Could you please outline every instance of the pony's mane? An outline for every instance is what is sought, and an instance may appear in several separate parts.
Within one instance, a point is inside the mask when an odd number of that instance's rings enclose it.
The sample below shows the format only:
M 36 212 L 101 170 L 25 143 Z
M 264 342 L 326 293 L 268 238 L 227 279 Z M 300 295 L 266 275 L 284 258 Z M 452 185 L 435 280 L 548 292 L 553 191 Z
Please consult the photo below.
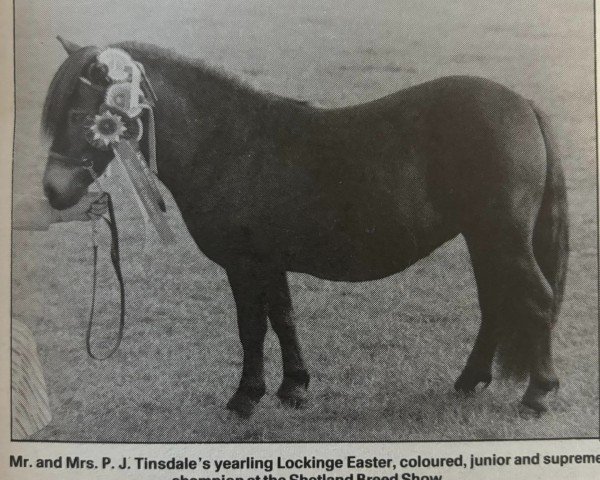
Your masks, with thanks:
M 211 83 L 229 91 L 233 91 L 255 101 L 268 103 L 275 102 L 299 106 L 307 106 L 308 102 L 286 98 L 271 93 L 258 91 L 241 80 L 221 70 L 208 66 L 204 61 L 183 56 L 176 53 L 171 50 L 149 44 L 134 42 L 123 42 L 109 46 L 124 49 L 135 59 L 146 65 L 152 64 L 167 78 L 175 84 L 180 84 L 193 99 L 193 90 L 202 82 L 210 81 Z M 94 46 L 88 46 L 80 49 L 70 54 L 60 67 L 54 76 L 47 93 L 42 114 L 42 129 L 47 134 L 53 136 L 64 122 L 74 92 L 84 69 L 102 50 Z
M 200 59 L 188 57 L 177 53 L 169 49 L 150 44 L 131 41 L 110 45 L 113 47 L 120 48 L 128 52 L 132 57 L 137 59 L 143 63 L 150 62 L 157 63 L 162 65 L 169 66 L 169 70 L 178 78 L 183 74 L 192 74 L 197 77 L 200 76 L 205 79 L 211 79 L 237 89 L 243 89 L 254 93 L 254 89 L 238 78 L 217 68 L 209 66 L 206 62 Z
M 196 58 L 192 58 L 178 54 L 169 49 L 150 44 L 127 41 L 110 46 L 123 49 L 143 64 L 152 63 L 160 67 L 161 73 L 174 83 L 183 85 L 188 90 L 193 90 L 197 81 L 209 81 L 215 85 L 219 85 L 225 89 L 236 92 L 260 101 L 273 102 L 282 102 L 297 105 L 308 106 L 310 102 L 280 96 L 274 93 L 257 90 L 246 82 L 232 74 L 226 72 L 219 67 L 210 66 L 203 60 Z
M 64 119 L 72 96 L 78 85 L 79 78 L 83 73 L 84 68 L 101 52 L 97 47 L 89 46 L 80 49 L 72 53 L 62 64 L 54 76 L 47 92 L 43 108 L 41 124 L 43 132 L 49 135 L 55 135 L 59 127 L 64 124 Z

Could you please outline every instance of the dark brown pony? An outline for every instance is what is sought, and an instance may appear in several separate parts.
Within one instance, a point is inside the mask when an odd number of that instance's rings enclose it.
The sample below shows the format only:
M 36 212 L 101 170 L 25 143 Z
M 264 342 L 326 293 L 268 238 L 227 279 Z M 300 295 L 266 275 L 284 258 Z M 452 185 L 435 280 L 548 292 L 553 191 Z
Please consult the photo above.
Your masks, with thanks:
M 545 117 L 531 101 L 492 81 L 469 77 L 447 77 L 421 84 L 368 103 L 345 108 L 320 109 L 301 102 L 259 92 L 200 63 L 153 46 L 127 43 L 116 45 L 143 64 L 159 98 L 155 111 L 159 178 L 173 194 L 189 230 L 201 251 L 226 270 L 235 301 L 243 353 L 243 369 L 239 386 L 227 407 L 247 417 L 265 392 L 263 373 L 263 343 L 269 320 L 280 341 L 283 359 L 283 380 L 277 394 L 286 405 L 299 406 L 305 402 L 309 378 L 297 339 L 286 272 L 303 272 L 328 280 L 356 282 L 374 280 L 402 271 L 460 233 L 466 238 L 476 279 L 483 321 L 474 348 L 454 386 L 465 393 L 491 381 L 491 365 L 496 352 L 504 372 L 530 380 L 522 402 L 537 411 L 544 411 L 546 394 L 559 385 L 551 357 L 551 335 L 563 297 L 568 255 L 567 201 L 563 173 L 551 130 Z M 84 75 L 94 84 L 93 71 L 99 49 L 63 42 L 70 55 L 53 78 L 44 106 L 43 127 L 53 139 L 52 150 L 63 157 L 50 156 L 43 181 L 50 203 L 60 210 L 77 202 L 93 179 L 76 159 L 90 158 L 99 175 L 113 158 L 111 153 L 94 149 L 69 120 L 70 111 L 96 112 L 103 98 L 78 78 Z

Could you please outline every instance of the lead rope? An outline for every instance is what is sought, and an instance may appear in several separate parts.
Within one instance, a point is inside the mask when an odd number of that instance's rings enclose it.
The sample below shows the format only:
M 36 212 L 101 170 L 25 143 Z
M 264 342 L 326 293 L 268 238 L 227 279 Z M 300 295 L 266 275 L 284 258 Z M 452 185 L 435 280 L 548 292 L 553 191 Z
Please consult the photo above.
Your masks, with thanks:
M 109 358 L 116 352 L 120 345 L 123 338 L 125 322 L 125 288 L 120 263 L 118 232 L 112 199 L 109 193 L 105 192 L 100 185 L 96 174 L 92 167 L 88 165 L 83 167 L 89 172 L 98 188 L 107 198 L 107 206 L 109 218 L 101 217 L 107 224 L 111 233 L 111 261 L 119 284 L 120 296 L 120 317 L 117 338 L 115 344 L 109 352 L 104 356 L 98 356 L 93 353 L 91 345 L 91 339 L 95 309 L 95 305 L 97 285 L 97 268 L 98 258 L 97 229 L 97 216 L 90 214 L 92 225 L 93 261 L 92 296 L 88 325 L 85 339 L 87 352 L 90 357 L 96 360 L 105 360 Z

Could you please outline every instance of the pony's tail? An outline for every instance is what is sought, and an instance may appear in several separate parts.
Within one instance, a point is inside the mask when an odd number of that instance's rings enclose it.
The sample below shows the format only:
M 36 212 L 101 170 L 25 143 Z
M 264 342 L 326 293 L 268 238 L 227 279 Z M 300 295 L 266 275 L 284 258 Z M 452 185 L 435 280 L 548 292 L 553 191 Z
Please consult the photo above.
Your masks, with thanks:
M 548 281 L 554 294 L 553 311 L 553 321 L 556 322 L 563 299 L 568 265 L 569 237 L 568 207 L 564 174 L 561 164 L 554 132 L 546 115 L 536 106 L 532 105 L 541 129 L 547 152 L 547 171 L 545 189 L 533 234 L 533 248 L 535 257 L 542 272 Z

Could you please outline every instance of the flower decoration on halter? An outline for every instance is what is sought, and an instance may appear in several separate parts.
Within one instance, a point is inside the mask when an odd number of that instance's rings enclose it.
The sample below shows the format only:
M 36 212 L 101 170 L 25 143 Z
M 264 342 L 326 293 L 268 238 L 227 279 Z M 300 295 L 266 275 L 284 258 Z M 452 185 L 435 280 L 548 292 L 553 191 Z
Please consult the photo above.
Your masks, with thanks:
M 95 115 L 89 127 L 87 138 L 90 143 L 94 146 L 101 149 L 108 149 L 108 147 L 119 142 L 127 130 L 127 129 L 121 117 L 106 110 L 101 114 Z
M 142 109 L 140 102 L 141 90 L 140 90 L 139 81 L 137 84 L 131 83 L 121 83 L 115 84 L 108 88 L 106 93 L 105 104 L 110 108 L 118 111 L 130 118 L 138 117 L 141 113 Z

